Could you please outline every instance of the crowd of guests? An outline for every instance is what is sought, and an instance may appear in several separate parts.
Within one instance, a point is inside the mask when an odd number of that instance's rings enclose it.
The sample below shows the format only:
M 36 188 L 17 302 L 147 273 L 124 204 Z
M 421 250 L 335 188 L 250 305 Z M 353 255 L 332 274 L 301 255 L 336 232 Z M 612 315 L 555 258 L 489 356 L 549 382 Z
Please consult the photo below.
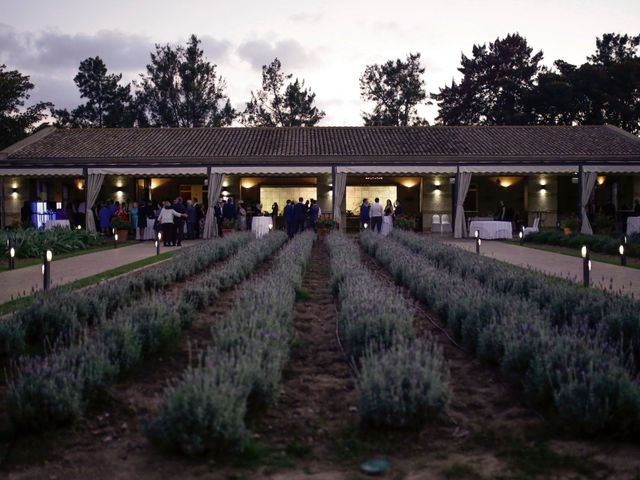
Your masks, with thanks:
M 364 229 L 370 226 L 371 230 L 381 233 L 384 224 L 392 225 L 396 217 L 403 214 L 403 210 L 399 201 L 395 201 L 395 206 L 388 198 L 384 207 L 380 204 L 380 199 L 376 197 L 373 204 L 370 203 L 367 198 L 364 198 L 360 206 L 360 230 Z
M 182 197 L 177 197 L 173 202 L 166 200 L 162 202 L 152 201 L 133 202 L 129 205 L 125 202 L 121 202 L 110 200 L 102 202 L 99 206 L 94 207 L 96 222 L 100 231 L 106 235 L 112 235 L 112 223 L 117 217 L 130 224 L 130 230 L 138 233 L 137 237 L 141 242 L 145 237 L 146 231 L 149 227 L 149 220 L 153 221 L 154 232 L 161 232 L 163 241 L 165 246 L 180 246 L 183 239 L 196 239 L 201 237 L 205 216 L 204 210 L 199 203 L 197 198 L 184 202 Z
M 317 222 L 321 214 L 321 209 L 315 199 L 310 199 L 305 202 L 303 197 L 300 197 L 297 202 L 291 200 L 287 200 L 283 212 L 284 221 L 289 238 L 293 238 L 296 234 L 301 233 L 306 229 L 311 229 L 317 233 Z M 271 210 L 275 218 L 277 216 L 278 206 L 275 202 Z

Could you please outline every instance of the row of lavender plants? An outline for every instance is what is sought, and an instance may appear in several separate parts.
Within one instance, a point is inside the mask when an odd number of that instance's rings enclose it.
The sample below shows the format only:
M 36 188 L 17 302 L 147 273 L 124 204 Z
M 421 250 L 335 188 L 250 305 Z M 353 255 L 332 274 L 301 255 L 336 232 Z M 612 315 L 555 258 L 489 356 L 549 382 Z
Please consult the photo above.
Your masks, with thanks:
M 490 272 L 494 267 L 489 259 L 479 260 L 470 255 L 465 269 L 460 253 L 452 248 L 448 253 L 456 259 L 457 268 L 443 268 L 423 250 L 415 251 L 402 244 L 399 239 L 415 245 L 429 240 L 394 233 L 392 239 L 364 232 L 360 238 L 364 249 L 378 260 L 394 277 L 396 281 L 408 287 L 416 298 L 427 304 L 446 321 L 448 326 L 464 346 L 484 360 L 497 364 L 506 379 L 523 388 L 527 400 L 555 417 L 565 427 L 588 433 L 611 431 L 618 433 L 633 434 L 640 431 L 640 388 L 635 379 L 633 361 L 622 347 L 622 341 L 612 341 L 606 328 L 553 319 L 549 308 L 540 305 L 519 287 L 507 288 L 508 281 L 520 286 L 519 275 L 536 276 L 514 268 L 502 270 L 504 283 L 489 281 L 489 274 L 482 275 L 482 265 L 488 265 Z M 573 291 L 563 283 L 553 283 L 553 289 Z
M 200 305 L 192 305 L 184 296 L 176 300 L 158 292 L 117 310 L 111 319 L 100 324 L 89 332 L 87 328 L 81 332 L 79 342 L 67 348 L 61 347 L 46 355 L 20 358 L 8 381 L 7 408 L 15 428 L 25 430 L 39 430 L 70 422 L 83 415 L 89 402 L 118 376 L 127 372 L 138 365 L 146 358 L 171 347 L 178 341 L 183 330 L 189 327 Z M 273 254 L 286 240 L 286 235 L 280 231 L 245 244 L 220 270 L 232 265 L 242 268 L 244 277 L 234 277 L 238 283 L 269 256 Z M 218 291 L 232 287 L 230 283 L 210 283 L 210 288 Z
M 354 242 L 339 232 L 332 232 L 326 240 L 330 255 L 330 280 L 332 289 L 338 296 L 341 306 L 338 318 L 339 331 L 356 368 L 356 380 L 361 425 L 366 426 L 398 428 L 421 425 L 445 409 L 449 398 L 448 369 L 442 351 L 432 338 L 417 339 L 413 325 L 413 313 L 397 290 L 374 276 L 360 261 L 360 250 Z
M 243 233 L 209 241 L 182 250 L 172 259 L 139 272 L 114 281 L 105 283 L 81 292 L 73 291 L 65 291 L 63 287 L 46 292 L 36 293 L 31 304 L 0 323 L 0 356 L 9 356 L 23 353 L 28 345 L 46 343 L 54 345 L 61 336 L 65 340 L 87 327 L 91 327 L 102 323 L 116 311 L 140 299 L 142 295 L 160 290 L 174 283 L 182 281 L 205 270 L 215 263 L 227 258 L 245 246 L 252 238 L 250 233 Z
M 637 374 L 640 367 L 640 302 L 624 294 L 605 291 L 600 289 L 588 289 L 567 280 L 552 278 L 531 270 L 527 270 L 470 253 L 449 245 L 426 239 L 422 236 L 409 232 L 395 231 L 392 237 L 404 245 L 427 259 L 435 265 L 463 278 L 473 279 L 494 291 L 526 299 L 545 311 L 545 316 L 556 326 L 565 326 L 583 330 L 594 330 L 608 343 L 619 345 Z
M 283 368 L 288 360 L 292 333 L 293 308 L 297 291 L 300 287 L 305 266 L 310 256 L 315 236 L 312 232 L 306 232 L 292 239 L 275 258 L 271 270 L 246 285 L 231 311 L 212 329 L 213 343 L 200 358 L 196 366 L 189 367 L 180 379 L 166 388 L 163 400 L 158 410 L 147 426 L 147 433 L 152 442 L 165 449 L 195 455 L 205 452 L 243 451 L 250 437 L 246 416 L 270 405 L 278 395 Z

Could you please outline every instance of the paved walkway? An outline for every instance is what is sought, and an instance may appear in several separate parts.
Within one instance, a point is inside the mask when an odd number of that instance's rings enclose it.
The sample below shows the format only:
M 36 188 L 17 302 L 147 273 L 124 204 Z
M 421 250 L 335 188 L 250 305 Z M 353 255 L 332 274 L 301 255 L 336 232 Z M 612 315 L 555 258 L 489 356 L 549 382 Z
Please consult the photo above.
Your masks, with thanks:
M 556 276 L 570 279 L 582 283 L 583 267 L 581 258 L 510 244 L 504 242 L 483 240 L 481 246 L 481 255 L 489 257 Z M 640 299 L 640 269 L 630 268 L 592 261 L 591 284 L 601 288 L 626 293 Z M 475 251 L 475 239 L 458 239 L 444 238 L 443 242 L 471 251 Z
M 100 251 L 76 256 L 51 262 L 51 281 L 52 287 L 88 277 L 153 256 L 157 253 L 153 241 L 146 241 L 138 244 Z M 29 295 L 34 291 L 42 289 L 43 284 L 41 264 L 35 266 L 27 267 L 0 273 L 0 304 L 4 303 L 20 296 Z M 178 249 L 180 247 L 161 247 L 161 253 Z M 183 246 L 195 243 L 184 241 Z

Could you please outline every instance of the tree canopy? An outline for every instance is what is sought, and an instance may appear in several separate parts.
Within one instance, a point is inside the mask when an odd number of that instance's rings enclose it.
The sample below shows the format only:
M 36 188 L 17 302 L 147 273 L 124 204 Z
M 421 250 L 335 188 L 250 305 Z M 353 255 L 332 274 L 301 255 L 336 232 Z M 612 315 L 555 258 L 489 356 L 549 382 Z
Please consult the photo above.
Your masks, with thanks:
M 462 54 L 460 72 L 463 76 L 460 82 L 452 81 L 451 85 L 439 89 L 439 93 L 433 95 L 439 106 L 438 121 L 446 125 L 466 124 L 480 125 L 525 124 L 531 122 L 531 115 L 527 108 L 526 102 L 534 88 L 534 82 L 541 69 L 540 63 L 543 57 L 542 50 L 534 54 L 526 39 L 518 34 L 510 34 L 503 39 L 497 38 L 493 43 L 473 46 L 471 57 Z
M 373 102 L 373 112 L 361 114 L 366 126 L 380 125 L 399 126 L 417 125 L 426 124 L 425 120 L 420 118 L 417 113 L 417 106 L 422 103 L 428 104 L 423 77 L 425 69 L 420 65 L 420 53 L 408 54 L 405 60 L 389 60 L 383 64 L 367 65 L 359 80 L 361 96 L 365 101 Z
M 262 89 L 256 92 L 251 91 L 251 99 L 247 104 L 242 116 L 242 123 L 247 126 L 268 127 L 290 127 L 299 126 L 310 127 L 314 126 L 325 116 L 325 112 L 314 106 L 316 94 L 309 89 L 305 87 L 304 81 L 296 78 L 294 82 L 286 83 L 292 78 L 292 74 L 283 74 L 280 60 L 276 57 L 269 65 L 262 65 Z
M 34 86 L 30 81 L 29 76 L 23 75 L 18 70 L 7 70 L 5 65 L 0 65 L 0 150 L 24 138 L 36 129 L 36 124 L 45 118 L 47 109 L 53 105 L 46 102 L 40 102 L 23 109 L 26 100 L 30 99 L 30 93 Z
M 151 55 L 151 63 L 146 66 L 146 74 L 141 75 L 140 108 L 147 112 L 151 125 L 166 127 L 217 127 L 230 125 L 237 115 L 225 92 L 227 83 L 216 73 L 217 65 L 211 63 L 204 58 L 204 53 L 200 46 L 201 41 L 193 34 L 185 46 L 156 45 L 156 50 Z
M 96 56 L 85 59 L 80 63 L 79 70 L 74 79 L 82 98 L 88 99 L 86 103 L 81 105 L 69 112 L 67 109 L 52 109 L 52 113 L 60 126 L 105 128 L 106 127 L 129 127 L 134 126 L 136 118 L 135 104 L 132 97 L 130 85 L 119 85 L 123 74 L 109 74 L 106 65 L 100 57 Z

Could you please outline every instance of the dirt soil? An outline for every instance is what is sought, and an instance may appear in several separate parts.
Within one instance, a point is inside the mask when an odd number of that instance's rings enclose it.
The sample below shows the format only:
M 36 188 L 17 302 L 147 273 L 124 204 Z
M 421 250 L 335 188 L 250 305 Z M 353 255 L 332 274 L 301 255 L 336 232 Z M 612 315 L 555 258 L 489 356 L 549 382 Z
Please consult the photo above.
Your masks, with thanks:
M 86 419 L 69 428 L 37 436 L 25 436 L 14 441 L 2 460 L 2 471 L 12 479 L 121 479 L 194 478 L 248 479 L 258 478 L 328 480 L 369 478 L 358 472 L 360 463 L 371 458 L 387 458 L 392 467 L 383 478 L 431 479 L 450 478 L 640 478 L 640 447 L 612 441 L 589 442 L 561 434 L 537 413 L 523 405 L 519 392 L 501 381 L 498 373 L 456 347 L 437 325 L 441 323 L 427 308 L 414 302 L 406 289 L 397 287 L 398 294 L 410 300 L 415 310 L 415 323 L 420 336 L 432 335 L 442 346 L 451 371 L 451 400 L 447 413 L 418 432 L 363 432 L 358 429 L 354 379 L 336 338 L 337 304 L 329 289 L 328 254 L 323 244 L 316 244 L 294 310 L 294 338 L 290 361 L 283 375 L 282 392 L 276 405 L 248 420 L 254 436 L 252 445 L 242 457 L 189 459 L 160 452 L 150 445 L 143 433 L 144 422 L 155 408 L 168 379 L 178 378 L 192 357 L 210 342 L 210 326 L 231 309 L 237 296 L 242 294 L 242 285 L 221 295 L 216 304 L 199 317 L 175 351 L 156 359 L 108 390 Z M 380 279 L 391 284 L 392 280 L 374 260 L 362 253 L 362 261 Z M 268 262 L 253 275 L 259 275 L 270 267 Z

